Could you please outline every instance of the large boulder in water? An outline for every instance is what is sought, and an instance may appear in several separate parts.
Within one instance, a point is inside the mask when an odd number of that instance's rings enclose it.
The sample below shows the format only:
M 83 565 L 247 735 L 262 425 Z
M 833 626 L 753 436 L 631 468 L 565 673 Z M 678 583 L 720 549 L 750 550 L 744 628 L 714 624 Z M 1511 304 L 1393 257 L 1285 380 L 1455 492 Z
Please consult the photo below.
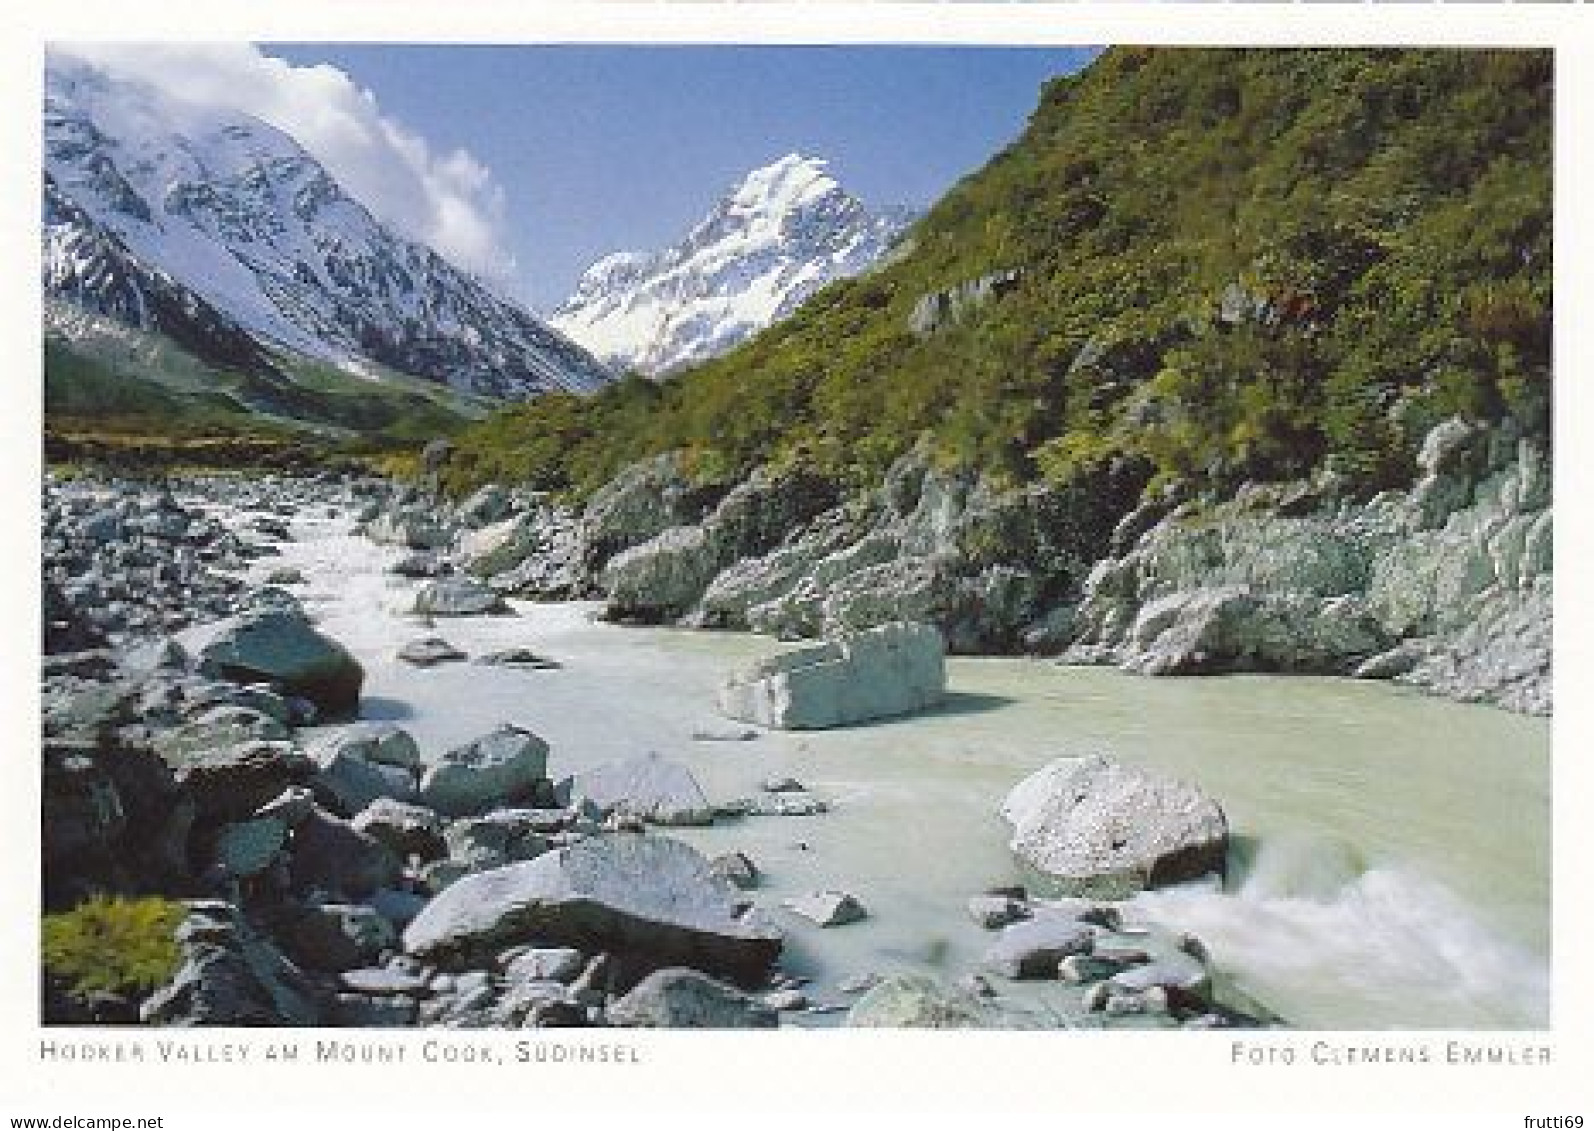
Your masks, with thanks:
M 430 902 L 403 933 L 406 952 L 444 965 L 481 963 L 510 946 L 525 942 L 607 952 L 633 973 L 671 966 L 687 966 L 751 985 L 765 973 L 781 950 L 781 935 L 774 928 L 740 917 L 742 894 L 714 875 L 709 861 L 692 846 L 652 835 L 620 834 L 594 837 L 528 861 L 460 878 Z
M 283 694 L 310 699 L 324 716 L 346 716 L 356 710 L 364 674 L 362 667 L 342 645 L 316 630 L 301 613 L 273 608 L 221 621 L 208 635 L 210 640 L 197 651 L 200 674 L 244 684 L 266 682 Z
M 1198 788 L 1142 768 L 1123 765 L 1102 755 L 1054 760 L 1018 784 L 1004 801 L 1000 814 L 1014 827 L 1010 846 L 1019 857 L 1068 892 L 1110 898 L 1127 896 L 1145 888 L 1183 881 L 1224 870 L 1228 831 L 1224 811 Z
M 769 657 L 731 676 L 719 692 L 719 708 L 727 717 L 783 729 L 818 729 L 907 714 L 937 704 L 945 693 L 944 643 L 938 631 L 929 625 L 897 623 Z

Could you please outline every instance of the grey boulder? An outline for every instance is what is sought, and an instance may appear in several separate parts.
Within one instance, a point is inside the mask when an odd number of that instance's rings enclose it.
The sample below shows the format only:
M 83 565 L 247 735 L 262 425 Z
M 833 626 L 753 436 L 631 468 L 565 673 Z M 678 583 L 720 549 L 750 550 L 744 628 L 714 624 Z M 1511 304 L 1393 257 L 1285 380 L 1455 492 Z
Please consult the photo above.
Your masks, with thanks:
M 1196 787 L 1139 767 L 1131 767 L 1099 755 L 1055 760 L 1018 784 L 1005 799 L 1000 812 L 1013 828 L 1010 846 L 1017 855 L 1067 893 L 1111 898 L 1127 896 L 1139 890 L 1224 872 L 1228 835 L 1226 818 L 1220 806 Z
M 414 603 L 414 611 L 419 614 L 437 616 L 472 616 L 505 612 L 508 607 L 497 592 L 483 583 L 472 578 L 451 575 L 428 582 L 417 592 Z
M 371 801 L 352 821 L 352 827 L 377 839 L 403 859 L 413 855 L 427 861 L 445 853 L 442 819 L 436 812 L 423 806 L 386 797 L 380 797 Z
M 612 1025 L 627 1027 L 713 1029 L 775 1028 L 779 1024 L 776 1012 L 767 1005 L 735 988 L 691 969 L 671 968 L 654 971 L 608 1008 L 607 1017 Z
M 343 646 L 315 629 L 301 613 L 270 608 L 224 621 L 207 632 L 208 641 L 197 651 L 200 674 L 242 684 L 267 682 L 281 693 L 310 700 L 326 717 L 352 714 L 357 707 L 364 674 L 361 666 Z
M 649 835 L 622 834 L 594 837 L 525 862 L 461 878 L 435 897 L 403 933 L 407 952 L 438 963 L 470 964 L 520 942 L 562 945 L 628 957 L 633 965 L 648 969 L 682 964 L 744 982 L 758 979 L 781 951 L 781 937 L 775 929 L 741 918 L 739 893 L 713 875 L 708 861 L 697 850 L 671 839 Z
M 427 769 L 421 783 L 419 801 L 447 816 L 464 816 L 531 800 L 546 777 L 547 743 L 527 730 L 506 724 L 486 735 L 445 753 Z
M 293 829 L 291 875 L 296 886 L 302 890 L 315 890 L 356 898 L 364 897 L 393 884 L 402 876 L 403 866 L 397 855 L 379 840 L 324 812 L 316 811 Z

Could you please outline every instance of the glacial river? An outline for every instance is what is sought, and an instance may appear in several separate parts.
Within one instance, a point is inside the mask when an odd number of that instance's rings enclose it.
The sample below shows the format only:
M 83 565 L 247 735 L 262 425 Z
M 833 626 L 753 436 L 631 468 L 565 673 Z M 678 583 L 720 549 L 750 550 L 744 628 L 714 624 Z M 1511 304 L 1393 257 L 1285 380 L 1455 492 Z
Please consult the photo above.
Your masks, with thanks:
M 417 584 L 382 572 L 401 553 L 348 535 L 346 522 L 307 516 L 293 524 L 298 540 L 257 568 L 298 565 L 308 576 L 299 593 L 323 629 L 353 650 L 368 671 L 361 715 L 404 725 L 431 756 L 508 721 L 533 730 L 551 743 L 551 777 L 652 750 L 690 767 L 713 800 L 751 794 L 765 777 L 790 774 L 833 804 L 831 813 L 807 818 L 749 818 L 702 829 L 666 830 L 710 852 L 745 850 L 764 873 L 759 904 L 827 886 L 852 891 L 870 910 L 866 921 L 824 931 L 789 916 L 785 968 L 814 977 L 811 998 L 846 1002 L 835 985 L 852 974 L 919 968 L 953 978 L 976 963 L 990 937 L 965 917 L 967 898 L 994 883 L 1022 881 L 996 810 L 1008 790 L 1030 771 L 1059 756 L 1101 751 L 1197 782 L 1226 808 L 1235 842 L 1227 886 L 1177 889 L 1140 896 L 1135 912 L 1199 936 L 1234 983 L 1296 1027 L 1318 1029 L 1543 1027 L 1548 1026 L 1551 882 L 1549 722 L 1443 701 L 1393 686 L 1331 679 L 1253 676 L 1160 680 L 1022 659 L 951 659 L 948 703 L 930 715 L 831 732 L 763 732 L 754 741 L 697 741 L 694 730 L 729 726 L 714 715 L 714 691 L 727 670 L 773 646 L 753 635 L 617 627 L 593 622 L 596 605 L 515 603 L 518 616 L 442 619 L 430 630 L 405 613 Z M 434 632 L 472 655 L 523 645 L 563 663 L 562 670 L 521 671 L 464 663 L 417 670 L 392 658 L 404 642 Z M 1045 997 L 1062 987 L 1022 984 L 1014 992 Z

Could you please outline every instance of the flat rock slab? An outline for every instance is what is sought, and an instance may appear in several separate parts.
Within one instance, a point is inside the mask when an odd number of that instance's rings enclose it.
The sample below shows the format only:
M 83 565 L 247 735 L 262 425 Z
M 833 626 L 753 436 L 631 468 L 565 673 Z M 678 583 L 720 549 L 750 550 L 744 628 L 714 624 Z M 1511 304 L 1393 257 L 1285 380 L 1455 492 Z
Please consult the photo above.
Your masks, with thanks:
M 523 670 L 558 670 L 563 666 L 560 662 L 541 655 L 527 648 L 517 647 L 484 654 L 475 660 L 476 664 L 506 667 Z
M 397 652 L 397 659 L 417 667 L 430 667 L 445 663 L 462 661 L 468 658 L 468 654 L 441 637 L 431 636 L 409 641 Z
M 945 694 L 944 642 L 934 626 L 895 622 L 822 644 L 776 654 L 732 675 L 721 688 L 717 705 L 728 718 L 781 729 L 823 729 L 912 713 L 937 704 Z
M 527 942 L 622 954 L 638 967 L 686 966 L 750 983 L 762 976 L 778 955 L 783 941 L 776 929 L 738 917 L 742 897 L 728 884 L 713 875 L 709 861 L 693 847 L 655 835 L 618 834 L 591 838 L 529 861 L 463 877 L 435 897 L 403 933 L 407 952 L 442 964 L 484 965 L 505 948 Z
M 1228 834 L 1226 818 L 1218 804 L 1194 786 L 1139 767 L 1128 766 L 1099 755 L 1055 760 L 1018 784 L 1004 801 L 1000 813 L 1013 827 L 1011 850 L 1067 893 L 1120 899 L 1145 888 L 1180 882 L 1224 871 Z
M 714 810 L 696 779 L 685 767 L 650 753 L 640 757 L 601 766 L 575 775 L 569 783 L 568 803 L 575 806 L 588 802 L 605 815 L 618 812 L 658 825 L 707 825 L 713 822 Z

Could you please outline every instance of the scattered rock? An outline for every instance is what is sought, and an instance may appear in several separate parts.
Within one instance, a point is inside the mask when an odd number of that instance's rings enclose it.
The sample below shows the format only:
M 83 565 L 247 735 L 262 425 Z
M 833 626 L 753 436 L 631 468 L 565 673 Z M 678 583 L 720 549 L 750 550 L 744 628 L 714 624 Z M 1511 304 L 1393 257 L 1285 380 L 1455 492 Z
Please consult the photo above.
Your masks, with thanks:
M 416 779 L 411 769 L 369 761 L 364 756 L 374 744 L 336 734 L 324 740 L 310 752 L 318 768 L 314 785 L 329 807 L 346 816 L 358 813 L 380 799 L 408 800 L 416 795 Z
M 610 1024 L 627 1027 L 720 1029 L 775 1028 L 778 1024 L 775 1010 L 765 1003 L 693 969 L 670 968 L 653 971 L 628 993 L 610 1006 L 607 1014 Z
M 777 1012 L 792 1012 L 806 1010 L 810 1004 L 808 998 L 800 989 L 784 988 L 771 991 L 761 995 L 759 999 L 766 1007 Z
M 449 662 L 463 661 L 468 658 L 467 654 L 441 637 L 431 636 L 409 641 L 397 652 L 397 659 L 418 667 L 430 667 Z
M 563 667 L 559 662 L 540 655 L 530 649 L 522 647 L 514 647 L 478 656 L 475 662 L 479 664 L 513 668 L 524 670 L 558 670 Z
M 380 997 L 399 995 L 419 995 L 429 991 L 426 979 L 414 975 L 383 967 L 353 969 L 340 974 L 339 981 L 347 990 L 357 993 Z
M 368 896 L 380 888 L 393 885 L 403 875 L 402 863 L 394 853 L 379 840 L 328 814 L 317 811 L 293 829 L 291 872 L 295 886 L 304 891 L 316 890 L 356 898 Z
M 998 929 L 1029 917 L 1030 911 L 1022 901 L 1008 896 L 974 896 L 967 905 L 970 918 L 979 926 L 988 930 Z
M 694 728 L 690 736 L 694 741 L 709 742 L 736 742 L 751 741 L 758 738 L 759 732 L 750 728 L 732 727 L 710 724 L 705 724 Z
M 413 611 L 418 614 L 430 616 L 459 617 L 504 613 L 510 610 L 501 595 L 484 583 L 468 577 L 450 576 L 436 579 L 425 583 L 415 596 Z
M 402 859 L 413 855 L 423 860 L 435 859 L 446 852 L 443 834 L 443 821 L 436 812 L 423 806 L 384 797 L 375 799 L 355 816 L 351 827 L 380 841 Z
M 1056 978 L 1060 961 L 1070 956 L 1090 954 L 1094 946 L 1095 935 L 1090 926 L 1064 917 L 1044 915 L 1004 927 L 996 941 L 985 953 L 983 965 L 1001 976 L 1012 979 Z
M 197 818 L 210 824 L 247 819 L 295 785 L 308 781 L 316 770 L 313 761 L 289 742 L 280 741 L 248 741 L 219 748 L 179 753 L 166 758 L 176 786 L 195 804 Z
M 420 783 L 420 802 L 448 816 L 473 815 L 494 808 L 533 800 L 546 776 L 547 744 L 535 734 L 506 723 L 489 734 L 445 753 L 427 769 Z
M 848 1013 L 847 1026 L 857 1028 L 991 1029 L 1047 1029 L 1064 1027 L 1061 1019 L 1045 1007 L 998 997 L 987 997 L 959 989 L 950 989 L 927 975 L 897 974 L 883 978 L 852 1006 Z
M 272 867 L 287 842 L 288 828 L 284 822 L 274 817 L 262 817 L 225 826 L 218 837 L 215 852 L 217 865 L 223 874 L 229 877 L 242 878 L 258 875 Z
M 311 969 L 333 972 L 348 970 L 373 962 L 385 951 L 395 948 L 398 941 L 393 925 L 373 907 L 361 904 L 315 903 L 301 908 L 283 918 L 276 927 L 276 935 L 285 951 L 297 963 Z
M 568 984 L 574 981 L 584 968 L 587 961 L 580 951 L 569 947 L 542 947 L 525 949 L 504 966 L 505 978 L 510 982 L 531 981 L 550 981 Z
M 740 890 L 750 890 L 758 886 L 759 872 L 753 861 L 744 852 L 736 851 L 714 857 L 709 863 L 713 874 L 727 881 Z
M 322 1023 L 325 1008 L 304 975 L 269 941 L 254 931 L 231 905 L 214 901 L 190 903 L 190 913 L 176 933 L 184 961 L 172 981 L 152 994 L 140 1008 L 140 1020 L 149 1025 L 247 1027 L 265 1025 L 315 1026 Z

